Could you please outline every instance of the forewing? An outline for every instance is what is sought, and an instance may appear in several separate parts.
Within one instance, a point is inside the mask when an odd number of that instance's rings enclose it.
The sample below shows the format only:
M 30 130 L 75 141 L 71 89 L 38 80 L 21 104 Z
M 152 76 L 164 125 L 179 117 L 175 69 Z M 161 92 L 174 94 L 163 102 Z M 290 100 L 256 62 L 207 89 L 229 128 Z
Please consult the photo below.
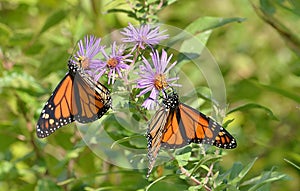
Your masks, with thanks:
M 180 124 L 180 128 L 184 129 L 185 135 L 188 142 L 192 142 L 213 145 L 218 147 L 227 149 L 231 149 L 237 147 L 236 142 L 232 135 L 228 132 L 219 124 L 217 122 L 198 111 L 185 104 L 181 103 L 179 107 L 181 119 Z
M 57 129 L 74 121 L 74 117 L 77 113 L 72 108 L 72 90 L 73 82 L 72 78 L 69 73 L 68 73 L 58 85 L 46 103 L 42 111 L 39 119 L 37 125 L 37 135 L 40 139 L 48 136 L 57 130 Z
M 147 136 L 148 142 L 148 158 L 149 160 L 148 177 L 151 172 L 154 166 L 156 158 L 157 158 L 161 145 L 163 134 L 165 130 L 165 127 L 168 115 L 170 110 L 165 108 L 166 107 L 160 107 L 160 109 L 155 113 L 150 122 L 148 126 Z
M 102 117 L 108 110 L 111 106 L 111 99 L 109 90 L 105 86 L 98 82 L 94 82 L 89 76 L 76 75 L 74 79 L 74 83 L 73 94 L 75 98 L 72 103 L 75 110 L 78 110 L 77 114 L 74 116 L 76 121 L 83 123 L 86 123 L 94 121 Z
M 189 143 L 185 136 L 184 128 L 182 127 L 180 123 L 181 119 L 179 108 L 178 106 L 176 109 L 170 111 L 169 115 L 168 115 L 164 133 L 163 132 L 162 145 L 163 147 L 168 148 L 174 149 L 175 148 L 179 148 Z

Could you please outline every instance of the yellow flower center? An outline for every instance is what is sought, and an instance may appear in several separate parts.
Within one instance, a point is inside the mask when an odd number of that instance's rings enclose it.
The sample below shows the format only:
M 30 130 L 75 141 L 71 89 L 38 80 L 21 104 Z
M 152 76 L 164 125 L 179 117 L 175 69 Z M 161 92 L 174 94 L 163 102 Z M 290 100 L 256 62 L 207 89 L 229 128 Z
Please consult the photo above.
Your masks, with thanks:
M 80 65 L 83 69 L 87 69 L 89 66 L 89 58 L 82 56 L 81 55 L 78 59 L 78 61 Z
M 166 80 L 166 76 L 163 74 L 156 74 L 154 80 L 155 78 L 154 83 L 154 85 L 157 90 L 161 90 L 167 87 L 168 85 L 167 81 Z
M 107 66 L 110 68 L 115 68 L 118 64 L 118 60 L 115 58 L 110 58 L 107 62 Z

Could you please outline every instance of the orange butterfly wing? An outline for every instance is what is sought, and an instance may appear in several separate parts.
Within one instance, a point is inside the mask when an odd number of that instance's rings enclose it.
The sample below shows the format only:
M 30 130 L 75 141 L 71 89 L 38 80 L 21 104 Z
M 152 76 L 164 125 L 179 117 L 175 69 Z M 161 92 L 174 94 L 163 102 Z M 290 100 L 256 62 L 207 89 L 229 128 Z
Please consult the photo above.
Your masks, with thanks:
M 183 144 L 188 144 L 192 142 L 213 145 L 222 148 L 227 149 L 231 149 L 236 147 L 237 145 L 236 141 L 232 135 L 225 129 L 219 124 L 212 119 L 208 117 L 202 113 L 187 105 L 182 103 L 181 102 L 176 112 L 181 114 L 176 116 L 180 116 L 179 124 L 180 129 L 184 129 L 182 132 L 184 141 Z M 168 140 L 167 144 L 171 143 Z
M 163 147 L 168 148 L 179 148 L 187 144 L 188 144 L 187 140 L 185 137 L 185 133 L 181 130 L 183 130 L 180 125 L 180 121 L 181 121 L 179 116 L 177 116 L 177 111 L 180 111 L 177 109 L 171 109 L 171 110 L 167 118 L 167 122 L 165 125 L 164 129 L 164 133 L 161 140 L 162 144 Z
M 223 127 L 213 120 L 202 113 L 185 104 L 179 102 L 177 94 L 173 93 L 167 97 L 164 101 L 164 106 L 159 109 L 155 114 L 151 120 L 149 124 L 149 129 L 147 133 L 148 145 L 148 156 L 150 164 L 149 163 L 148 177 L 152 170 L 160 149 L 162 146 L 166 148 L 179 148 L 184 146 L 193 142 L 213 145 L 221 148 L 230 149 L 235 148 L 237 145 L 236 141 L 230 133 L 226 131 Z
M 110 107 L 111 103 L 110 93 L 108 89 L 99 82 L 95 82 L 88 76 L 78 69 L 78 75 L 73 73 L 69 72 L 59 84 L 54 91 L 49 99 L 46 103 L 42 111 L 39 119 L 37 125 L 37 135 L 40 139 L 48 136 L 54 132 L 59 128 L 72 122 L 76 120 L 82 123 L 86 123 L 94 121 L 98 119 L 105 114 Z
M 73 81 L 69 73 L 64 78 L 59 84 L 54 91 L 49 99 L 46 103 L 42 111 L 39 119 L 37 125 L 37 135 L 40 139 L 48 136 L 62 126 L 66 125 L 74 121 L 74 114 L 77 114 L 78 112 L 72 108 L 72 99 L 74 99 L 71 92 L 73 85 Z
M 164 127 L 166 123 L 167 118 L 170 111 L 170 109 L 166 109 L 165 107 L 161 107 L 154 115 L 151 120 L 149 124 L 149 128 L 147 133 L 148 145 L 147 144 L 148 149 L 149 169 L 147 176 L 148 177 L 150 173 L 153 168 L 161 146 L 163 133 L 164 133 Z
M 80 75 L 76 75 L 74 79 L 73 95 L 75 95 L 75 99 L 72 103 L 74 107 L 79 108 L 78 114 L 74 115 L 75 120 L 82 123 L 86 123 L 94 121 L 102 117 L 108 110 L 111 106 L 111 99 L 109 90 L 105 86 L 98 82 L 94 82 L 90 77 L 85 74 Z

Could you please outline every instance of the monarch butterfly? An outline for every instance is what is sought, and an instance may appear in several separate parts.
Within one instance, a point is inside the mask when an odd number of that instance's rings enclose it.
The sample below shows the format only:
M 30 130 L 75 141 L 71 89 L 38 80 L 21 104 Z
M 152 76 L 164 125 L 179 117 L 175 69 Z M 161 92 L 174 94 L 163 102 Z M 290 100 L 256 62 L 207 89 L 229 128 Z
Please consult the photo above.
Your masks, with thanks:
M 226 149 L 234 149 L 237 145 L 236 141 L 233 136 L 228 133 L 224 128 L 212 119 L 202 113 L 179 101 L 178 94 L 173 91 L 173 92 L 166 94 L 166 98 L 163 99 L 163 104 L 154 115 L 150 122 L 147 134 L 148 144 L 148 150 L 149 168 L 147 176 L 148 177 L 152 170 L 161 146 L 167 148 L 172 148 L 170 149 L 179 148 L 193 142 L 207 144 Z
M 77 121 L 82 123 L 86 123 L 94 121 L 98 119 L 104 115 L 108 110 L 111 106 L 111 101 L 110 92 L 105 86 L 98 82 L 93 81 L 89 75 L 85 73 L 82 64 L 83 60 L 79 60 L 78 63 L 73 61 L 72 59 L 69 59 L 68 64 L 69 71 L 59 84 L 53 92 L 49 99 L 46 103 L 42 111 L 37 124 L 37 135 L 40 139 L 48 136 L 54 132 L 59 128 L 72 122 L 76 120 Z

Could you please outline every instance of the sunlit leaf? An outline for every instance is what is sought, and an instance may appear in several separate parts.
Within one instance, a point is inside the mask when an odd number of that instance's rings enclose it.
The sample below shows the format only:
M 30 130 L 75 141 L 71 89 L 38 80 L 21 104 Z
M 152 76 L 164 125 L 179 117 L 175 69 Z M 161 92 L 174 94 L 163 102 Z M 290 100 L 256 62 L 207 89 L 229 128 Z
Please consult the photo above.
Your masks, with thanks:
M 207 155 L 203 157 L 199 160 L 199 161 L 195 166 L 191 174 L 192 175 L 199 171 L 202 167 L 203 170 L 203 168 L 205 169 L 203 166 L 205 166 L 209 165 L 209 162 L 214 162 L 219 160 L 223 157 L 220 155 Z M 206 166 L 206 170 L 210 168 L 208 168 Z
M 177 161 L 179 166 L 184 166 L 188 164 L 189 159 L 191 155 L 191 151 L 192 151 L 191 147 L 185 147 L 182 149 L 180 149 L 176 151 L 176 153 L 175 157 Z
M 249 188 L 249 191 L 255 191 L 264 186 L 265 186 L 270 183 L 273 182 L 280 180 L 288 179 L 286 178 L 288 177 L 284 174 L 282 174 L 274 172 L 271 170 L 272 171 L 268 171 L 263 173 L 258 177 L 256 178 L 259 178 L 251 188 Z
M 111 148 L 114 148 L 116 145 L 124 143 L 128 143 L 128 141 L 131 145 L 136 146 L 131 148 L 146 148 L 146 137 L 141 135 L 133 135 L 135 136 L 125 137 L 123 138 L 113 142 L 113 145 L 112 143 Z
M 253 103 L 249 103 L 238 107 L 231 110 L 226 114 L 228 114 L 238 111 L 242 111 L 252 109 L 261 109 L 265 111 L 269 117 L 270 117 L 274 120 L 278 120 L 278 119 L 269 108 L 266 107 L 259 104 Z
M 240 167 L 242 166 L 239 166 L 239 170 L 238 171 L 240 172 L 235 172 L 235 173 L 230 175 L 232 179 L 231 183 L 235 185 L 236 184 L 242 180 L 247 174 L 253 166 L 257 159 L 256 157 L 254 160 L 249 163 L 244 167 L 241 169 Z M 232 174 L 235 170 L 234 167 L 233 169 L 232 167 Z
M 63 190 L 62 187 L 60 187 L 57 185 L 56 184 L 53 180 L 47 179 L 39 179 L 37 184 L 35 188 L 35 191 L 43 191 L 47 190 L 56 191 L 61 191 Z
M 300 170 L 300 166 L 294 163 L 287 159 L 284 159 L 285 161 L 293 166 L 297 169 Z
M 224 25 L 234 22 L 242 22 L 246 19 L 240 18 L 228 18 L 206 17 L 201 17 L 194 21 L 185 28 L 183 32 L 174 37 L 171 38 L 168 43 L 170 47 L 171 46 L 177 42 L 183 40 L 183 43 L 181 48 L 180 49 L 181 52 L 188 53 L 192 53 L 199 54 L 201 53 L 203 48 L 205 47 L 213 29 L 215 29 Z
M 9 72 L 4 72 L 3 76 L 1 77 L 0 78 L 0 94 L 2 90 L 3 92 L 5 88 L 13 90 L 17 90 L 28 93 L 28 94 L 33 95 L 38 95 L 43 92 L 43 90 L 41 86 L 36 81 L 33 77 L 25 73 Z
M 192 23 L 184 29 L 193 34 L 203 33 L 201 32 L 212 30 L 230 23 L 237 22 L 239 23 L 245 21 L 245 18 L 240 18 L 236 17 L 230 18 L 209 17 L 201 17 L 192 22 Z
M 9 26 L 3 23 L 0 23 L 0 39 L 2 43 L 2 46 L 8 43 L 9 38 L 13 35 L 13 31 L 12 30 Z
M 252 82 L 256 85 L 266 90 L 274 92 L 279 94 L 283 96 L 293 100 L 299 103 L 300 103 L 300 98 L 299 94 L 292 93 L 292 92 L 282 88 L 277 87 L 270 85 L 266 85 L 254 82 Z
M 185 190 L 187 189 L 187 185 L 183 184 L 183 180 L 178 179 L 176 176 L 163 176 L 157 179 L 153 182 L 147 186 L 146 191 L 163 190 L 169 190 L 180 191 Z
M 45 23 L 39 33 L 40 34 L 44 33 L 46 31 L 52 27 L 58 24 L 64 19 L 65 19 L 69 12 L 68 10 L 57 10 L 57 11 L 51 14 L 47 19 Z
M 271 2 L 272 1 L 265 0 L 261 0 L 260 8 L 259 6 L 252 3 L 252 7 L 253 7 L 257 15 L 265 22 L 271 26 L 274 30 L 278 32 L 278 33 L 284 40 L 287 46 L 292 50 L 299 56 L 300 56 L 300 39 L 298 35 L 281 20 L 283 19 L 279 19 L 273 14 L 279 10 L 275 10 Z

